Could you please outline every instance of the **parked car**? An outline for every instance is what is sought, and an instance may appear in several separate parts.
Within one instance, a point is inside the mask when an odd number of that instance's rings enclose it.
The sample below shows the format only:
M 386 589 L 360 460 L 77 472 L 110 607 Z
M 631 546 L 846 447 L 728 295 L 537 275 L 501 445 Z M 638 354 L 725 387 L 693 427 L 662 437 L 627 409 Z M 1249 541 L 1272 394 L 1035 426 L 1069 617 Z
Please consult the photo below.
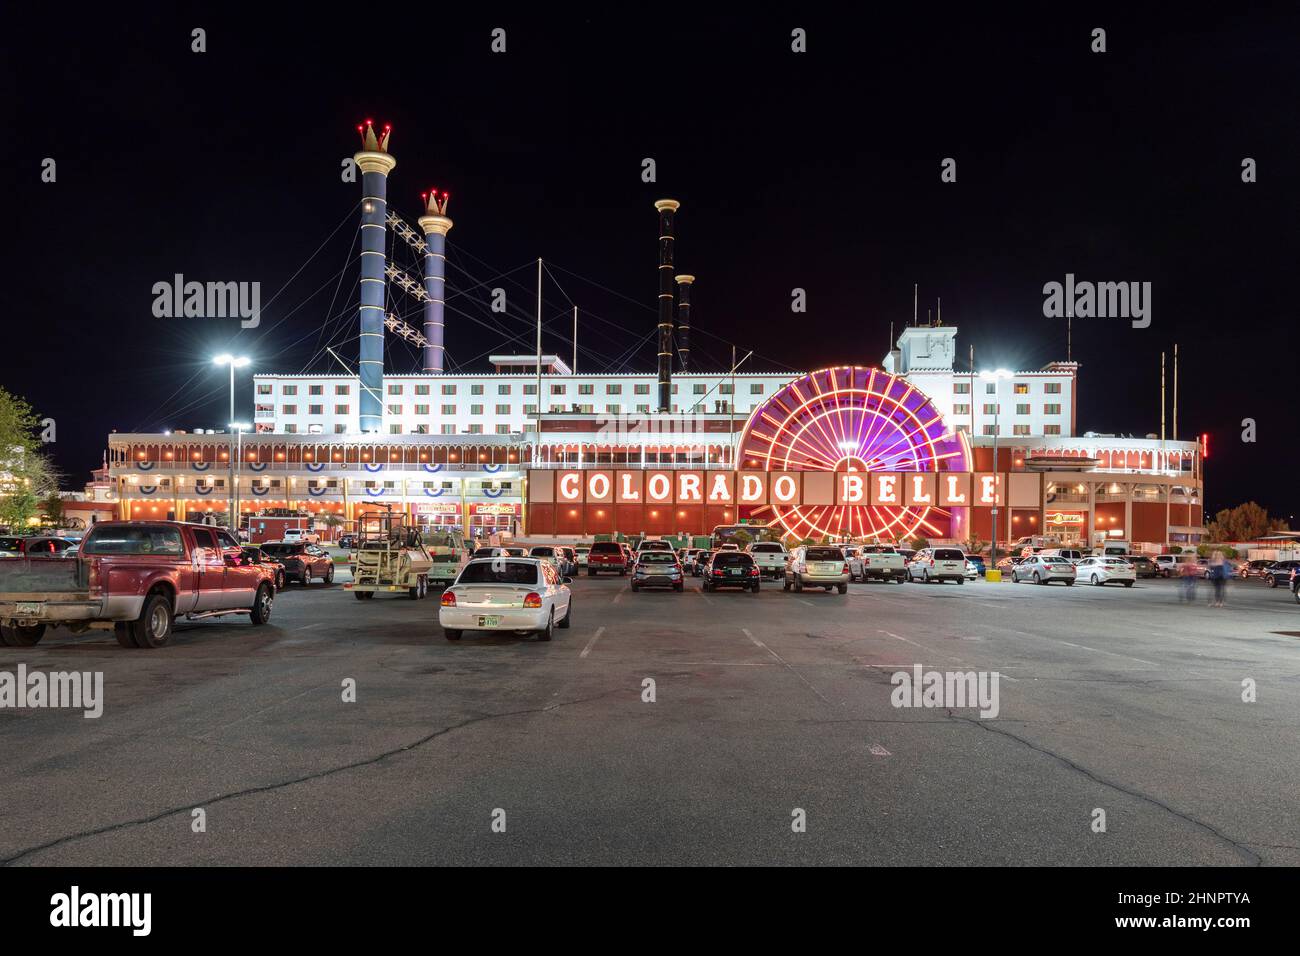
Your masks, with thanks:
M 281 542 L 268 542 L 261 546 L 263 551 L 283 565 L 286 579 L 296 581 L 304 585 L 310 584 L 313 578 L 318 578 L 328 585 L 333 583 L 334 575 L 334 561 L 327 551 L 312 543 L 283 541 Z
M 1158 574 L 1158 570 L 1155 563 L 1150 557 L 1143 555 L 1129 554 L 1125 559 L 1133 566 L 1136 578 L 1155 578 Z
M 439 623 L 447 640 L 458 641 L 466 631 L 511 631 L 536 633 L 540 641 L 551 641 L 554 627 L 569 628 L 572 622 L 572 602 L 567 580 L 560 574 L 552 561 L 535 558 L 508 557 L 472 560 L 462 569 L 455 582 L 442 593 L 439 611 Z
M 847 593 L 850 574 L 849 566 L 840 548 L 829 546 L 800 546 L 792 552 L 786 567 L 783 590 L 801 592 L 807 587 L 820 587 L 828 591 L 834 588 L 842 595 Z
M 305 543 L 318 544 L 320 539 L 319 534 L 311 529 L 295 528 L 286 528 L 282 534 L 282 541 L 292 543 Z
M 1159 576 L 1164 577 L 1178 576 L 1180 572 L 1179 564 L 1194 563 L 1198 560 L 1196 554 L 1184 553 L 1182 554 L 1163 554 L 1156 556 L 1155 562 Z
M 711 558 L 714 552 L 710 549 L 701 549 L 696 552 L 692 568 L 692 572 L 695 577 L 699 577 L 703 575 L 704 570 Z
M 848 556 L 851 579 L 857 581 L 868 581 L 874 579 L 904 583 L 906 572 L 905 562 L 902 554 L 891 545 L 865 545 L 856 549 L 856 553 Z
M 964 584 L 966 573 L 966 556 L 960 548 L 939 546 L 925 548 L 916 552 L 907 566 L 907 580 L 914 582 L 927 583 L 951 580 Z
M 964 575 L 964 579 L 973 581 L 978 580 L 979 574 L 979 566 L 967 556 L 964 563 L 965 570 Z
M 243 558 L 246 563 L 256 564 L 266 566 L 272 571 L 274 584 L 277 591 L 282 591 L 286 587 L 287 579 L 284 564 L 268 554 L 261 547 L 245 545 L 242 549 Z
M 1015 566 L 1025 559 L 1019 555 L 1009 555 L 999 559 L 995 568 L 1004 574 L 1009 574 Z
M 682 566 L 674 552 L 653 549 L 641 552 L 634 569 L 630 587 L 634 591 L 647 587 L 669 587 L 679 592 L 684 590 L 684 574 Z
M 30 647 L 39 642 L 49 627 L 65 627 L 78 634 L 95 627 L 112 627 L 120 645 L 130 648 L 159 648 L 169 643 L 177 615 L 193 619 L 232 614 L 248 614 L 254 626 L 268 622 L 274 602 L 274 583 L 270 567 L 243 562 L 241 545 L 230 532 L 204 525 L 162 521 L 107 521 L 98 523 L 87 533 L 77 557 L 70 559 L 26 555 L 0 563 L 0 637 L 7 646 Z
M 603 541 L 594 543 L 589 551 L 587 569 L 588 576 L 594 577 L 601 572 L 616 572 L 624 577 L 628 572 L 628 561 L 626 547 L 619 542 Z
M 566 556 L 561 548 L 556 546 L 533 546 L 528 553 L 529 557 L 551 561 L 562 576 L 569 574 L 568 561 Z
M 353 532 L 345 532 L 340 535 L 337 542 L 339 548 L 345 550 L 351 550 L 356 547 L 358 536 Z
M 1081 580 L 1093 585 L 1102 586 L 1111 583 L 1120 583 L 1127 587 L 1133 587 L 1137 575 L 1136 568 L 1126 559 L 1112 556 L 1106 557 L 1093 556 L 1084 558 L 1075 566 L 1076 580 Z
M 702 572 L 702 591 L 712 592 L 724 587 L 737 587 L 757 593 L 760 589 L 761 578 L 759 568 L 750 554 L 736 550 L 726 550 L 720 549 L 711 553 L 710 558 Z
M 42 535 L 31 536 L 7 536 L 0 539 L 0 556 L 43 555 L 59 556 L 65 553 L 75 555 L 81 539 Z
M 672 544 L 668 540 L 647 538 L 641 540 L 638 544 L 636 550 L 637 554 L 647 551 L 664 551 L 673 552 Z
M 1078 549 L 1066 548 L 1046 548 L 1037 553 L 1049 557 L 1053 556 L 1065 558 L 1073 564 L 1077 565 L 1085 556 L 1084 552 Z
M 1263 579 L 1266 575 L 1266 569 L 1274 563 L 1274 560 L 1258 559 L 1254 559 L 1242 563 L 1238 566 L 1236 572 L 1237 576 L 1244 580 L 1253 577 L 1257 577 Z
M 1056 581 L 1061 581 L 1071 587 L 1076 581 L 1076 570 L 1073 564 L 1065 558 L 1054 556 L 1045 556 L 1041 554 L 1035 554 L 1026 557 L 1012 568 L 1012 583 L 1019 583 L 1023 580 L 1031 580 L 1036 584 L 1044 585 Z
M 1293 570 L 1300 567 L 1300 560 L 1285 560 L 1272 563 L 1265 571 L 1265 582 L 1271 589 L 1280 586 L 1287 586 L 1291 584 Z
M 779 542 L 756 542 L 748 546 L 747 551 L 753 557 L 762 578 L 780 579 L 784 578 L 786 564 L 789 558 L 789 554 L 783 544 Z
M 905 566 L 910 562 L 916 553 L 916 549 L 904 548 L 898 548 L 897 551 L 903 558 Z
M 973 565 L 978 577 L 984 577 L 986 573 L 986 564 L 982 555 L 975 555 L 967 554 L 966 558 L 969 572 L 969 567 Z
M 588 563 L 588 555 L 590 551 L 590 545 L 579 545 L 574 548 L 576 566 L 579 568 L 586 568 Z

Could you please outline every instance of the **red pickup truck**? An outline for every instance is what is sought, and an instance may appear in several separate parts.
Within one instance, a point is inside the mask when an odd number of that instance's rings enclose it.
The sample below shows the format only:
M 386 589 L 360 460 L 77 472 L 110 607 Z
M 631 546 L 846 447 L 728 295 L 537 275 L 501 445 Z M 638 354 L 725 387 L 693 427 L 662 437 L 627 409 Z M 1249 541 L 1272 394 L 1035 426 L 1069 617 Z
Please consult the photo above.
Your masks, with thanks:
M 587 567 L 589 576 L 595 577 L 600 571 L 618 572 L 621 576 L 626 576 L 630 564 L 629 553 L 623 544 L 616 542 L 604 541 L 594 543 L 589 551 Z
M 169 643 L 176 616 L 193 619 L 230 614 L 247 614 L 255 626 L 268 622 L 275 596 L 273 569 L 247 560 L 238 541 L 226 530 L 205 525 L 166 521 L 114 521 L 98 523 L 86 534 L 77 559 L 32 556 L 0 560 L 0 638 L 6 646 L 29 647 L 39 642 L 48 627 L 66 627 L 73 632 L 112 628 L 123 648 L 158 648 Z

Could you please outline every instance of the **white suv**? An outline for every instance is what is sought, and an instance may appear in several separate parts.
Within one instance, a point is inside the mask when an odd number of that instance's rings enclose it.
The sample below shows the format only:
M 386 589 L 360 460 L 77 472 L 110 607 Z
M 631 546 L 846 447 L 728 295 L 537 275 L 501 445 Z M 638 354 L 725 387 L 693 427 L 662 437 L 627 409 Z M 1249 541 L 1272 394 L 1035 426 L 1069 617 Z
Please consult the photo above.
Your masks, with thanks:
M 953 547 L 929 547 L 916 552 L 907 566 L 907 581 L 927 583 L 952 580 L 960 584 L 964 583 L 966 571 L 966 557 L 961 549 Z

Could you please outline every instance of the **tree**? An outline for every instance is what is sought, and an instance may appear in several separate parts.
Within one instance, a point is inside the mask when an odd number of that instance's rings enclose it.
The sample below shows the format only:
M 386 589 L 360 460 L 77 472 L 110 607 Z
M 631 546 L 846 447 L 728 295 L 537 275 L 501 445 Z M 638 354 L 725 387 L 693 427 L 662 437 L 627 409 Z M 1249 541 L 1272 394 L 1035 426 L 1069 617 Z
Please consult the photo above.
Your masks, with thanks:
M 963 543 L 966 554 L 982 554 L 986 543 L 972 533 Z
M 46 495 L 41 504 L 45 524 L 55 528 L 62 527 L 65 521 L 65 512 L 63 501 L 57 491 Z
M 753 537 L 748 531 L 742 530 L 737 530 L 731 537 L 732 542 L 738 545 L 741 550 L 744 550 L 747 546 L 753 542 Z
M 929 547 L 931 545 L 926 537 L 918 536 L 911 540 L 911 545 L 914 550 L 919 551 Z
M 40 425 L 38 417 L 26 401 L 0 388 L 0 523 L 16 531 L 26 526 L 38 515 L 41 500 L 49 494 L 57 492 L 58 476 L 41 450 L 38 432 Z
M 1209 538 L 1213 541 L 1217 542 L 1254 540 L 1276 530 L 1286 530 L 1286 522 L 1281 519 L 1270 518 L 1266 509 L 1252 500 L 1230 509 L 1225 509 L 1218 512 L 1207 528 Z

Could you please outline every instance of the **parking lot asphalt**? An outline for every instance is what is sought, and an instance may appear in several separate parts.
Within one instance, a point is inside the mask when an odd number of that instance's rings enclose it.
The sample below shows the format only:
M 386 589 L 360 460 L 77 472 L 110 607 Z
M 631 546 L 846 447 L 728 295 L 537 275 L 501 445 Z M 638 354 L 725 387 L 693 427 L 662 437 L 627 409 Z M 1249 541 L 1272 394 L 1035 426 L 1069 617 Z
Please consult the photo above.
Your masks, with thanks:
M 938 585 L 852 584 L 849 593 L 703 592 L 630 592 L 623 577 L 574 579 L 574 625 L 547 644 L 505 633 L 446 642 L 436 625 L 437 598 L 356 600 L 340 586 L 293 587 L 281 594 L 266 628 L 230 618 L 179 624 L 172 646 L 158 651 L 123 650 L 110 636 L 49 637 L 35 649 L 0 648 L 0 671 L 103 671 L 105 703 L 98 720 L 72 710 L 0 709 L 0 861 L 13 865 L 360 864 L 1300 864 L 1300 608 L 1285 590 L 1234 584 L 1226 609 L 1178 603 L 1174 581 L 1144 581 L 1131 589 L 974 583 Z M 999 714 L 985 720 L 975 709 L 894 707 L 891 674 L 923 670 L 999 672 Z M 1255 682 L 1255 702 L 1243 702 L 1243 682 Z M 343 700 L 347 681 L 355 681 L 355 703 Z

